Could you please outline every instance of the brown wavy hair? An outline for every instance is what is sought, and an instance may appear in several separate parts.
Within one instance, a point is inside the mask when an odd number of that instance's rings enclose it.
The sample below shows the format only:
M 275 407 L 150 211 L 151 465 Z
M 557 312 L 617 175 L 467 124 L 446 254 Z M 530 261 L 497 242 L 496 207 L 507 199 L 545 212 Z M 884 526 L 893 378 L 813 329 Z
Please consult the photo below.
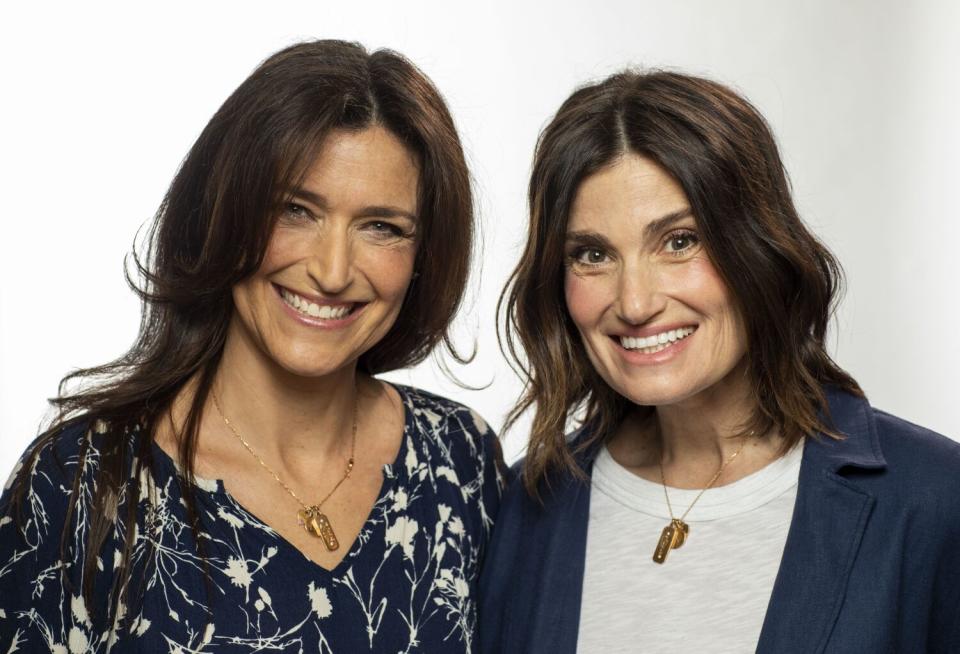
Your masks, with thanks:
M 530 216 L 528 241 L 500 299 L 499 313 L 504 317 L 503 347 L 525 380 L 524 392 L 508 416 L 508 428 L 528 409 L 535 409 L 523 476 L 527 491 L 538 498 L 540 485 L 556 471 L 582 475 L 575 455 L 605 439 L 634 406 L 606 384 L 592 366 L 564 301 L 564 244 L 571 207 L 582 181 L 629 152 L 655 160 L 677 180 L 689 201 L 708 254 L 735 299 L 746 329 L 748 369 L 759 405 L 742 432 L 768 433 L 775 426 L 784 438 L 785 450 L 806 436 L 824 433 L 835 436 L 821 415 L 827 408 L 823 385 L 832 384 L 862 397 L 856 381 L 833 361 L 825 349 L 825 335 L 842 283 L 842 268 L 825 246 L 804 226 L 793 203 L 789 183 L 772 132 L 761 114 L 744 97 L 717 82 L 676 72 L 627 70 L 577 90 L 566 100 L 538 138 L 528 193 Z M 564 435 L 570 423 L 589 424 L 589 434 L 572 450 Z
M 231 289 L 259 268 L 279 210 L 317 155 L 326 135 L 333 130 L 361 130 L 374 125 L 384 126 L 411 150 L 419 164 L 418 245 L 412 280 L 398 319 L 385 337 L 359 358 L 358 368 L 371 374 L 420 363 L 439 344 L 444 344 L 456 360 L 464 361 L 452 345 L 448 329 L 463 297 L 469 271 L 474 230 L 474 214 L 470 179 L 461 143 L 444 100 L 427 76 L 401 55 L 388 49 L 368 53 L 360 44 L 331 40 L 298 43 L 269 57 L 230 95 L 201 133 L 179 168 L 156 214 L 145 254 L 133 252 L 135 274 L 126 278 L 143 303 L 139 336 L 130 351 L 111 363 L 70 373 L 61 382 L 59 396 L 51 400 L 59 414 L 27 454 L 10 503 L 19 518 L 36 456 L 73 424 L 98 425 L 103 432 L 92 497 L 80 497 L 81 477 L 91 454 L 90 437 L 83 440 L 61 541 L 61 560 L 73 561 L 71 521 L 79 515 L 86 525 L 85 557 L 82 563 L 82 592 L 91 611 L 98 556 L 117 520 L 124 539 L 119 568 L 110 588 L 105 624 L 111 625 L 119 605 L 137 597 L 129 588 L 132 564 L 139 477 L 152 466 L 152 433 L 188 380 L 196 379 L 196 392 L 179 435 L 179 465 L 184 474 L 181 486 L 198 547 L 203 544 L 193 485 L 193 461 L 201 416 L 221 357 L 233 308 Z M 150 436 L 131 443 L 126 434 L 137 427 Z M 66 392 L 72 383 L 79 383 L 80 391 Z M 88 506 L 88 514 L 76 513 L 80 505 Z M 137 613 L 128 606 L 127 619 Z

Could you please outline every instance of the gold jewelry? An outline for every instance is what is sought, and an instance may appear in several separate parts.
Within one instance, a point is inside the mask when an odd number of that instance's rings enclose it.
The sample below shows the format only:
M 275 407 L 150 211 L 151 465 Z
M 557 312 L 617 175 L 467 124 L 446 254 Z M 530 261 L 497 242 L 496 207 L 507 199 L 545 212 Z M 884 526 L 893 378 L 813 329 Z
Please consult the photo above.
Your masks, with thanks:
M 725 461 L 721 465 L 716 473 L 707 484 L 697 495 L 684 512 L 680 518 L 675 518 L 672 509 L 667 491 L 662 463 L 662 457 L 659 463 L 660 476 L 671 521 L 663 530 L 652 559 L 655 563 L 662 564 L 666 560 L 669 550 L 681 547 L 685 542 L 689 534 L 689 525 L 683 520 L 707 489 L 712 487 L 724 470 L 741 452 L 746 444 L 746 436 L 737 451 Z
M 281 480 L 278 476 L 251 447 L 235 428 L 224 414 L 220 406 L 216 393 L 211 393 L 217 411 L 230 431 L 236 436 L 245 448 L 259 463 L 266 470 L 271 474 L 278 484 L 284 488 L 302 507 L 298 512 L 298 523 L 310 534 L 321 539 L 329 552 L 339 549 L 339 543 L 328 517 L 321 510 L 322 506 L 350 476 L 354 466 L 354 462 L 357 428 L 357 402 L 354 400 L 351 445 L 351 451 L 344 475 L 324 498 L 314 505 L 307 506 L 291 488 Z

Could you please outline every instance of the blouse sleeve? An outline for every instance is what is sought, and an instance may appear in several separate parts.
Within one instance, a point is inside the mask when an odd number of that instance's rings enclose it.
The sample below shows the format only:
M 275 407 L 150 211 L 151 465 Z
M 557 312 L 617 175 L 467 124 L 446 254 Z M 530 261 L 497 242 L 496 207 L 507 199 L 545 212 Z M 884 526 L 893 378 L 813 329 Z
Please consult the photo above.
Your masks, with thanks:
M 0 498 L 0 652 L 64 651 L 95 652 L 91 623 L 78 588 L 72 589 L 63 583 L 63 563 L 61 559 L 61 537 L 66 521 L 76 465 L 76 443 L 84 437 L 82 430 L 69 430 L 42 446 L 32 463 L 28 463 L 26 456 L 18 463 Z M 12 503 L 16 484 L 27 484 L 19 508 Z M 77 548 L 69 545 L 73 555 L 67 556 L 76 560 Z M 77 544 L 75 537 L 67 542 Z
M 466 441 L 469 445 L 465 452 L 466 458 L 460 468 L 471 471 L 460 478 L 473 480 L 466 484 L 465 490 L 475 498 L 475 514 L 477 518 L 474 531 L 479 537 L 481 562 L 497 516 L 506 479 L 501 447 L 497 435 L 479 415 L 471 409 L 465 407 L 460 410 L 459 422 L 466 435 Z
M 29 580 L 36 578 L 35 560 L 36 542 L 32 546 L 28 539 L 28 530 L 18 525 L 12 502 L 13 485 L 15 480 L 22 476 L 23 462 L 19 461 L 0 497 L 0 652 L 14 652 L 23 649 L 23 636 L 30 606 Z
M 19 651 L 23 649 L 40 649 L 40 644 L 28 639 L 31 623 L 45 620 L 42 605 L 43 593 L 45 570 L 51 567 L 50 544 L 55 540 L 59 541 L 55 528 L 62 525 L 60 506 L 54 491 L 56 485 L 42 465 L 45 453 L 41 451 L 36 462 L 28 467 L 25 455 L 17 464 L 4 489 L 0 505 L 0 595 L 0 651 Z M 16 484 L 28 484 L 20 506 L 14 506 L 13 495 Z M 41 568 L 41 561 L 48 563 Z
M 480 435 L 481 447 L 481 456 L 483 463 L 482 477 L 483 481 L 482 487 L 483 505 L 486 510 L 486 517 L 487 521 L 484 525 L 485 537 L 485 546 L 491 535 L 493 524 L 498 514 L 502 496 L 506 483 L 506 467 L 504 463 L 501 445 L 497 436 L 491 428 L 486 428 L 485 432 Z

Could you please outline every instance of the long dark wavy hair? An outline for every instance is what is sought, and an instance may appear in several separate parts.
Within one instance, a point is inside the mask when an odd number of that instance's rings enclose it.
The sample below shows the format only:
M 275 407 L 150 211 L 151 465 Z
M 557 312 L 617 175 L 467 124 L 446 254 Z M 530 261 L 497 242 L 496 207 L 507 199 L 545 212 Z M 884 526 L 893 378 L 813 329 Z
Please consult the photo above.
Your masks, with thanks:
M 474 226 L 470 178 L 455 125 L 440 93 L 420 70 L 398 53 L 384 49 L 369 53 L 356 43 L 328 40 L 295 44 L 269 57 L 240 85 L 213 116 L 185 158 L 157 212 L 144 253 L 134 253 L 135 273 L 128 280 L 143 302 L 139 335 L 133 347 L 115 362 L 71 373 L 61 381 L 60 395 L 51 401 L 59 414 L 27 454 L 11 498 L 18 521 L 35 457 L 68 427 L 81 422 L 97 428 L 99 453 L 92 497 L 80 497 L 81 479 L 91 452 L 91 438 L 84 439 L 61 540 L 61 561 L 73 562 L 72 524 L 79 506 L 87 505 L 85 556 L 82 565 L 82 594 L 93 610 L 93 584 L 102 547 L 115 528 L 124 544 L 111 585 L 104 620 L 111 625 L 119 606 L 137 600 L 130 588 L 139 478 L 152 464 L 152 434 L 187 381 L 196 380 L 196 392 L 178 436 L 181 484 L 196 542 L 202 547 L 192 464 L 203 409 L 220 361 L 233 308 L 231 288 L 259 268 L 279 209 L 301 180 L 330 130 L 360 130 L 377 124 L 391 131 L 417 158 L 419 173 L 416 272 L 397 320 L 385 337 L 361 356 L 357 367 L 370 374 L 416 364 L 441 343 L 461 362 L 449 336 L 450 323 L 461 302 L 469 272 Z M 127 438 L 133 428 L 151 436 L 138 439 Z
M 564 246 L 571 207 L 582 181 L 629 152 L 653 159 L 677 180 L 688 199 L 710 258 L 736 300 L 746 331 L 748 368 L 758 406 L 743 432 L 767 433 L 775 426 L 783 437 L 785 450 L 807 435 L 832 432 L 820 415 L 827 408 L 823 385 L 830 384 L 862 396 L 859 386 L 826 352 L 824 338 L 842 282 L 842 268 L 826 247 L 804 226 L 794 206 L 787 177 L 771 130 L 759 112 L 739 94 L 716 82 L 675 72 L 627 70 L 575 91 L 560 108 L 538 139 L 528 193 L 530 217 L 527 245 L 500 299 L 500 313 L 504 318 L 504 347 L 525 379 L 525 390 L 506 420 L 509 428 L 527 408 L 535 410 L 523 477 L 528 491 L 537 498 L 541 483 L 554 472 L 581 473 L 564 433 L 572 418 L 591 423 L 591 435 L 579 444 L 583 450 L 607 437 L 635 405 L 608 386 L 592 366 L 566 307 L 564 295 Z

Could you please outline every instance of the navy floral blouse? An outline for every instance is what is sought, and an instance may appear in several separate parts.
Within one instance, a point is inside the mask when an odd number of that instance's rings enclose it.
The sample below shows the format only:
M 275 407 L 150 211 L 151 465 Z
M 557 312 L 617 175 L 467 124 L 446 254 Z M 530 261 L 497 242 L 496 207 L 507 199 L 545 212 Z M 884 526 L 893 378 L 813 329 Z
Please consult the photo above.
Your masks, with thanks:
M 363 528 L 342 562 L 330 572 L 318 566 L 236 502 L 218 481 L 196 480 L 209 582 L 182 502 L 175 463 L 155 444 L 152 472 L 141 475 L 133 560 L 147 572 L 132 615 L 121 605 L 122 618 L 105 627 L 102 619 L 112 572 L 119 559 L 123 525 L 118 524 L 99 555 L 94 589 L 99 606 L 87 607 L 81 595 L 87 504 L 76 505 L 65 561 L 61 561 L 61 535 L 82 441 L 91 438 L 92 447 L 84 463 L 79 496 L 89 499 L 91 479 L 98 465 L 97 444 L 103 429 L 78 427 L 64 431 L 52 446 L 46 446 L 28 474 L 29 488 L 22 509 L 22 530 L 9 511 L 9 481 L 0 506 L 0 653 L 49 652 L 56 654 L 143 652 L 196 653 L 285 652 L 339 654 L 370 652 L 442 654 L 472 652 L 476 641 L 476 580 L 503 487 L 495 435 L 478 415 L 461 405 L 418 390 L 398 386 L 406 412 L 403 441 L 396 462 L 384 467 L 384 486 Z M 135 430 L 125 437 L 137 439 L 145 436 Z

